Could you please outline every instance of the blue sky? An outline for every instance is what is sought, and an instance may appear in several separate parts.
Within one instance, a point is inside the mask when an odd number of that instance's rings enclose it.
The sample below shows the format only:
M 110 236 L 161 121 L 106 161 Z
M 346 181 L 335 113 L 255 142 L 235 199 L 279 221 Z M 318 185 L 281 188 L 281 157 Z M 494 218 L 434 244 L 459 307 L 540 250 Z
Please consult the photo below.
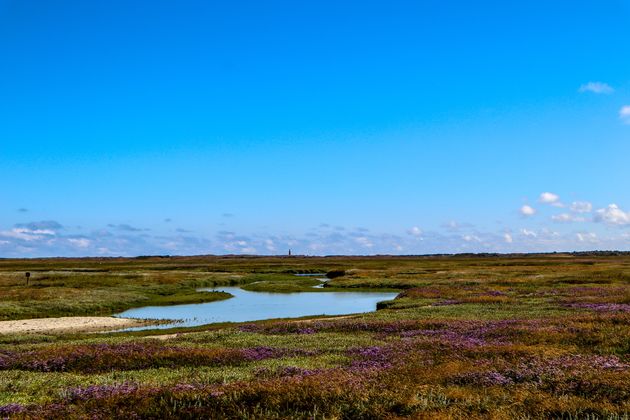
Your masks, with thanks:
M 41 256 L 242 253 L 340 254 L 549 251 L 600 249 L 630 249 L 630 50 L 630 1 L 413 1 L 223 2 L 201 1 L 0 1 L 0 256 Z

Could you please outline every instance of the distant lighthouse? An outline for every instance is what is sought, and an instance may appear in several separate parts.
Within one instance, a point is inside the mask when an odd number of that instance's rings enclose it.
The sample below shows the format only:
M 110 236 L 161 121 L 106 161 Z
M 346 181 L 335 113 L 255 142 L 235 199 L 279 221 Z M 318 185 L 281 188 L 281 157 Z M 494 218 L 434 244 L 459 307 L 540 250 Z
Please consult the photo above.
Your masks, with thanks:
M 289 249 L 288 254 L 288 256 L 291 256 L 292 255 L 291 250 L 292 249 Z

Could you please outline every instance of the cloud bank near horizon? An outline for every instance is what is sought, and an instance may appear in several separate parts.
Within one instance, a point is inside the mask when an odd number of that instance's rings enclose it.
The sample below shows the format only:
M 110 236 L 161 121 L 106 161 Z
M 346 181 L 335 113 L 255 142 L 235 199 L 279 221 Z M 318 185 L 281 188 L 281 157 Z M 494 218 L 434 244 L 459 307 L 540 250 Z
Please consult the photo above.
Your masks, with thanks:
M 516 213 L 521 215 L 521 223 L 509 227 L 501 226 L 494 230 L 477 228 L 474 224 L 452 220 L 434 229 L 425 229 L 419 225 L 414 225 L 401 232 L 374 232 L 365 228 L 354 228 L 322 224 L 301 234 L 243 233 L 236 230 L 219 230 L 211 235 L 196 234 L 194 230 L 175 227 L 166 232 L 155 232 L 150 229 L 122 223 L 110 223 L 101 228 L 84 233 L 64 226 L 59 222 L 52 220 L 17 223 L 12 227 L 0 230 L 0 257 L 105 256 L 169 255 L 238 254 L 284 255 L 291 249 L 293 254 L 316 255 L 352 254 L 362 255 L 383 254 L 419 254 L 481 252 L 540 252 L 600 250 L 630 250 L 630 213 L 614 203 L 596 209 L 590 201 L 578 201 L 564 205 L 559 195 L 544 191 L 537 200 L 540 205 L 546 207 L 546 213 L 524 204 Z

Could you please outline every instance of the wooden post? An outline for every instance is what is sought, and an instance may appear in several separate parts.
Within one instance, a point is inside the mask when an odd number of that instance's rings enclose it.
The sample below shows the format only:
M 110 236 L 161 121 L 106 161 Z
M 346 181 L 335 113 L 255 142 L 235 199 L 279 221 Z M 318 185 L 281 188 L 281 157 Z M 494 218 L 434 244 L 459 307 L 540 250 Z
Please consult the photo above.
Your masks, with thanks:
M 26 280 L 26 284 L 28 287 L 29 283 L 29 279 L 31 275 L 31 273 L 30 272 L 26 272 L 25 274 Z

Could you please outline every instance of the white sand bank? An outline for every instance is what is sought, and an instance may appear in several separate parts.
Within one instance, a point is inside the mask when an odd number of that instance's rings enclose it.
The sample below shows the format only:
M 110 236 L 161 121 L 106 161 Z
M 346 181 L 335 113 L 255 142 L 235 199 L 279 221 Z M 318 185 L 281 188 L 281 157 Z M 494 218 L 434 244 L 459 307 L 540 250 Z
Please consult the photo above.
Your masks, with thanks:
M 57 333 L 80 332 L 88 332 L 113 330 L 136 326 L 147 325 L 146 321 L 134 319 L 109 317 L 104 316 L 102 317 L 71 317 L 51 318 L 29 319 L 9 321 L 0 321 L 0 334 L 31 333 Z

